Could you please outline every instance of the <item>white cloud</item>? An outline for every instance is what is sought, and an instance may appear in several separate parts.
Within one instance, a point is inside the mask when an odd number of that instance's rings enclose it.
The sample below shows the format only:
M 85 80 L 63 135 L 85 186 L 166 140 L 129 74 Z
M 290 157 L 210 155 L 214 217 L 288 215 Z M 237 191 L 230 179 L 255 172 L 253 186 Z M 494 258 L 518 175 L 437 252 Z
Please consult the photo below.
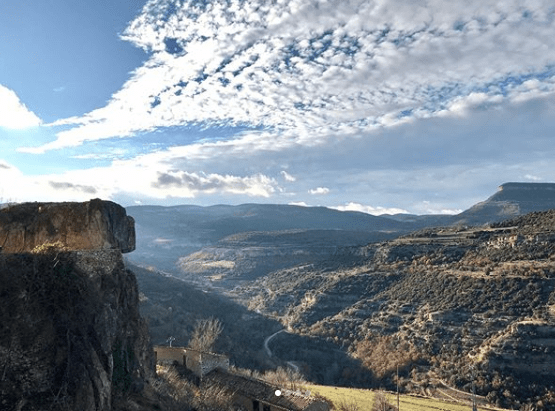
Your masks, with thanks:
M 291 203 L 287 203 L 290 205 L 304 207 L 309 207 L 309 205 L 305 202 L 289 202 Z
M 515 1 L 472 0 L 459 4 L 430 0 L 424 3 L 395 0 L 332 0 L 325 2 L 314 0 L 269 2 L 262 0 L 218 0 L 207 3 L 150 0 L 122 37 L 152 54 L 105 106 L 80 117 L 62 120 L 51 124 L 73 126 L 58 133 L 56 141 L 26 151 L 37 152 L 82 144 L 86 141 L 129 136 L 159 128 L 188 124 L 243 124 L 268 127 L 266 133 L 252 133 L 249 149 L 261 150 L 270 145 L 275 149 L 298 145 L 315 146 L 339 135 L 344 137 L 366 135 L 377 129 L 390 127 L 419 118 L 427 118 L 448 113 L 466 116 L 472 108 L 500 104 L 507 99 L 516 100 L 533 92 L 535 97 L 551 92 L 555 57 L 554 21 L 546 11 L 552 6 L 549 0 L 529 2 Z M 238 138 L 231 144 L 238 150 L 246 150 L 245 140 Z
M 296 177 L 293 176 L 286 172 L 287 171 L 282 170 L 281 173 L 282 177 L 288 182 L 295 182 L 297 180 Z
M 1 85 L 0 86 L 0 128 L 15 129 L 25 129 L 39 126 L 41 122 L 40 118 L 27 108 L 20 100 L 15 92 Z
M 170 171 L 163 173 L 159 173 L 156 182 L 153 183 L 153 187 L 167 193 L 167 195 L 177 197 L 194 197 L 199 193 L 207 194 L 220 193 L 241 194 L 256 197 L 268 197 L 275 191 L 277 184 L 275 180 L 259 174 L 252 176 L 242 177 L 227 175 L 224 176 L 216 174 L 205 175 L 196 173 L 191 173 L 183 171 Z
M 397 208 L 386 208 L 378 206 L 379 207 L 374 207 L 353 202 L 348 203 L 348 204 L 340 206 L 332 207 L 331 208 L 341 211 L 354 211 L 361 212 L 374 215 L 391 214 L 404 214 L 409 213 L 408 211 L 403 209 Z
M 464 209 L 452 208 L 445 208 L 438 204 L 427 200 L 423 201 L 415 207 L 418 213 L 420 214 L 451 215 L 455 215 L 461 213 Z
M 309 193 L 313 195 L 325 195 L 329 194 L 330 190 L 329 188 L 325 187 L 317 187 L 319 188 L 309 190 Z

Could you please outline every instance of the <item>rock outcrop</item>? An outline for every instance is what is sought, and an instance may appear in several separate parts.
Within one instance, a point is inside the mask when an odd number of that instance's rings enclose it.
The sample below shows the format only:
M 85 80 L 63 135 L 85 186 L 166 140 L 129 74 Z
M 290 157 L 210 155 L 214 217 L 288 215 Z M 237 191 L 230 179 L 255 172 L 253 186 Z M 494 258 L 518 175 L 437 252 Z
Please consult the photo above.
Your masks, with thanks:
M 117 249 L 124 253 L 130 252 L 135 249 L 135 236 L 134 221 L 132 217 L 127 216 L 125 209 L 116 203 L 95 199 L 88 202 L 80 203 L 69 202 L 65 203 L 25 203 L 12 206 L 0 210 L 0 247 L 3 252 L 12 253 L 33 251 L 37 247 L 47 244 L 60 243 L 66 248 L 72 250 L 88 250 Z
M 87 203 L 37 204 L 24 204 L 1 212 L 4 252 L 0 256 L 0 410 L 63 410 L 108 411 L 119 409 L 116 405 L 123 398 L 140 393 L 154 374 L 153 356 L 146 324 L 139 314 L 139 293 L 135 275 L 124 267 L 122 251 L 131 249 L 133 245 L 132 221 L 117 204 L 96 200 Z M 37 245 L 53 241 L 64 242 L 64 248 L 46 247 L 34 249 Z

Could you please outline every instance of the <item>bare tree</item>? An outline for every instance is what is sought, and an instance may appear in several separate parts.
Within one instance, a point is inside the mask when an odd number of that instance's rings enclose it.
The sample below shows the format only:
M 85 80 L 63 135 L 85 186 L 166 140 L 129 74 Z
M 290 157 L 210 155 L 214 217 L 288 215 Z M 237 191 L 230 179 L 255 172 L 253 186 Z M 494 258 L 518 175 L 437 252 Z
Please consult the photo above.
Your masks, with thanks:
M 207 319 L 198 320 L 188 345 L 192 349 L 207 352 L 211 352 L 214 348 L 215 343 L 224 328 L 218 319 L 212 317 Z
M 372 410 L 375 411 L 398 411 L 397 407 L 389 403 L 384 392 L 380 391 L 375 394 L 374 402 Z

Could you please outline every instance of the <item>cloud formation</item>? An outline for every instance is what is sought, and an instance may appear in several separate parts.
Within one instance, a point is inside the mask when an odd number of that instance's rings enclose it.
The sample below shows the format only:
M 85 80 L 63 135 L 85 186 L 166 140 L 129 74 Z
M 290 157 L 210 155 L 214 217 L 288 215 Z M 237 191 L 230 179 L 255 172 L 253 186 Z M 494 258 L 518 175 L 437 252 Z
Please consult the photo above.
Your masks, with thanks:
M 181 171 L 172 171 L 164 173 L 159 173 L 157 180 L 152 186 L 156 188 L 166 190 L 171 190 L 171 196 L 180 197 L 193 197 L 200 192 L 207 194 L 218 192 L 237 194 L 243 194 L 249 196 L 268 197 L 274 192 L 277 185 L 275 180 L 259 174 L 254 176 L 242 177 L 227 175 L 224 176 L 215 174 L 203 175 Z
M 0 128 L 13 129 L 25 129 L 39 126 L 41 122 L 40 118 L 26 107 L 20 100 L 16 93 L 12 90 L 0 84 Z
M 71 127 L 58 133 L 57 140 L 30 151 L 37 152 L 82 144 L 86 141 L 130 136 L 160 128 L 192 124 L 242 125 L 267 128 L 265 132 L 253 132 L 233 139 L 233 145 L 241 149 L 278 149 L 295 145 L 313 146 L 338 138 L 367 135 L 376 130 L 420 119 L 451 115 L 464 116 L 469 108 L 488 107 L 533 96 L 552 95 L 554 91 L 555 62 L 554 9 L 550 1 L 513 1 L 473 0 L 455 4 L 434 0 L 415 2 L 396 0 L 275 0 L 217 0 L 210 2 L 193 2 L 177 0 L 150 0 L 121 36 L 152 55 L 105 106 L 80 117 L 71 118 L 52 123 Z
M 329 194 L 330 190 L 329 188 L 325 187 L 317 187 L 319 188 L 309 190 L 309 193 L 312 195 L 324 195 Z
M 340 211 L 354 211 L 361 212 L 374 215 L 391 214 L 391 215 L 396 214 L 405 214 L 409 212 L 403 209 L 397 208 L 374 207 L 353 202 L 351 202 L 343 206 L 331 207 Z

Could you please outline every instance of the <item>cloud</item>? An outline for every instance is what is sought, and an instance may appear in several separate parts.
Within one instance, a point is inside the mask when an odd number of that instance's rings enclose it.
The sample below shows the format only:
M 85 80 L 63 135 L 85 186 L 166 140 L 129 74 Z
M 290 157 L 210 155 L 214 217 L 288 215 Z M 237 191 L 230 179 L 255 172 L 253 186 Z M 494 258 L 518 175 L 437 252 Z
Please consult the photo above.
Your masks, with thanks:
M 58 133 L 55 141 L 27 151 L 39 152 L 82 144 L 87 141 L 130 136 L 166 127 L 194 124 L 263 126 L 267 132 L 250 134 L 253 149 L 260 150 L 272 143 L 274 150 L 298 145 L 313 146 L 322 144 L 339 135 L 343 138 L 370 134 L 375 131 L 419 119 L 451 114 L 465 117 L 469 107 L 485 107 L 519 99 L 532 93 L 536 96 L 553 93 L 555 51 L 554 20 L 550 17 L 551 3 L 546 0 L 524 5 L 516 0 L 503 2 L 471 0 L 459 5 L 431 0 L 424 2 L 352 0 L 298 0 L 270 2 L 262 0 L 217 0 L 210 2 L 183 2 L 175 0 L 151 0 L 123 33 L 122 38 L 147 51 L 151 56 L 112 97 L 107 105 L 82 116 L 56 121 L 52 126 L 70 126 Z M 232 145 L 240 151 L 247 148 L 243 137 L 233 139 Z M 520 86 L 533 84 L 533 90 Z
M 397 208 L 386 208 L 378 206 L 379 207 L 374 207 L 353 202 L 347 204 L 342 206 L 329 207 L 341 211 L 354 211 L 361 212 L 374 215 L 391 214 L 404 214 L 409 213 L 408 211 L 403 209 Z
M 309 205 L 305 202 L 290 202 L 289 205 L 296 206 L 305 207 L 309 207 Z
M 295 182 L 297 180 L 296 177 L 295 177 L 291 175 L 285 171 L 281 171 L 281 174 L 284 179 L 288 182 Z
M 1 85 L 0 86 L 0 128 L 13 129 L 25 129 L 39 126 L 41 122 L 40 118 L 28 109 L 20 100 L 15 92 Z
M 224 176 L 215 174 L 206 175 L 181 171 L 172 171 L 164 173 L 159 173 L 157 180 L 152 187 L 163 190 L 171 190 L 171 195 L 181 197 L 194 197 L 200 192 L 206 194 L 219 193 L 244 194 L 242 195 L 261 197 L 269 197 L 276 189 L 277 184 L 275 180 L 259 174 L 254 176 L 242 177 L 232 176 L 228 175 Z
M 329 194 L 330 190 L 329 188 L 325 187 L 317 187 L 319 188 L 309 190 L 309 193 L 313 195 L 325 195 Z
M 0 169 L 8 170 L 12 168 L 8 163 L 2 160 L 0 160 Z
M 450 208 L 445 208 L 439 207 L 435 204 L 429 201 L 422 201 L 415 209 L 421 214 L 428 214 L 453 215 L 461 213 L 464 209 Z
M 53 189 L 58 190 L 72 190 L 81 192 L 92 195 L 97 194 L 96 188 L 92 186 L 85 186 L 77 184 L 66 182 L 60 182 L 50 181 L 49 184 Z

